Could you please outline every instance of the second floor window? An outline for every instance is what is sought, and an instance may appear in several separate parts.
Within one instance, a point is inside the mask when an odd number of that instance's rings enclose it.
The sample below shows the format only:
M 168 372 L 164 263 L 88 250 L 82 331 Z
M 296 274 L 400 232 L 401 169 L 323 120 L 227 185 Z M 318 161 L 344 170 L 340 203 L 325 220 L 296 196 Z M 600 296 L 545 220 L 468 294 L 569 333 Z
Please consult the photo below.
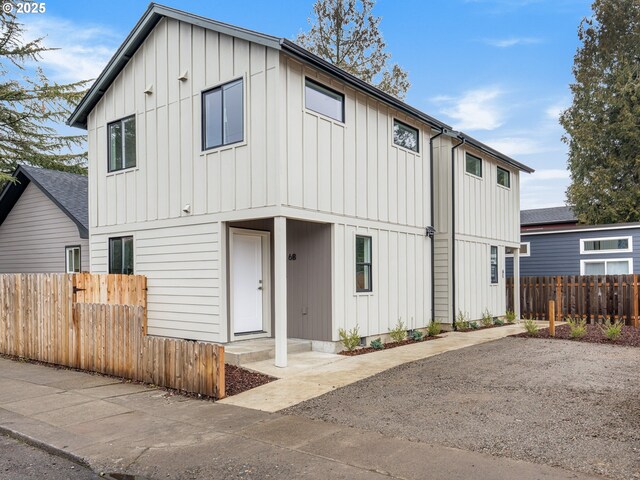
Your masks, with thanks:
M 136 135 L 135 116 L 130 116 L 108 124 L 108 140 L 109 144 L 108 155 L 108 171 L 111 172 L 131 168 L 136 166 Z
M 465 162 L 465 171 L 468 173 L 477 177 L 482 177 L 482 161 L 479 157 L 466 153 Z
M 242 142 L 244 138 L 243 91 L 243 80 L 239 79 L 207 91 L 202 94 L 202 106 L 203 114 L 202 121 L 203 143 L 203 150 L 214 148 L 235 143 Z
M 510 188 L 510 172 L 507 170 L 500 167 L 497 167 L 497 182 L 498 184 L 507 188 Z
M 397 120 L 394 120 L 393 129 L 393 138 L 394 144 L 418 153 L 419 149 L 418 130 Z
M 317 83 L 309 79 L 306 79 L 305 86 L 305 107 L 308 109 L 331 118 L 339 122 L 344 122 L 344 95 Z

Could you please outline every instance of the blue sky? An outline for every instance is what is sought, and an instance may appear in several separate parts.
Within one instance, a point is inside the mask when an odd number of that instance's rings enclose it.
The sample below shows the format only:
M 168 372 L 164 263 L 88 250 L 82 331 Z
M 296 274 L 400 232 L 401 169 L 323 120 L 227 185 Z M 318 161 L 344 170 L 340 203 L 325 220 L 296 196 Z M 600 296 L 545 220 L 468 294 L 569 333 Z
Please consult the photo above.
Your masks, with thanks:
M 566 166 L 566 146 L 560 141 L 563 131 L 557 120 L 559 113 L 570 104 L 571 67 L 578 43 L 577 28 L 582 18 L 590 15 L 590 0 L 378 0 L 374 12 L 382 18 L 381 28 L 393 60 L 409 71 L 412 87 L 407 97 L 408 103 L 468 133 L 537 170 L 535 174 L 522 176 L 522 209 L 564 205 L 566 187 L 569 182 Z M 95 1 L 48 0 L 46 13 L 20 16 L 33 36 L 46 35 L 45 45 L 61 49 L 46 55 L 43 66 L 52 78 L 66 82 L 96 77 L 147 7 L 148 1 L 128 0 Z M 164 0 L 165 4 L 212 18 L 273 35 L 291 38 L 306 28 L 313 0 L 251 1 L 186 1 Z

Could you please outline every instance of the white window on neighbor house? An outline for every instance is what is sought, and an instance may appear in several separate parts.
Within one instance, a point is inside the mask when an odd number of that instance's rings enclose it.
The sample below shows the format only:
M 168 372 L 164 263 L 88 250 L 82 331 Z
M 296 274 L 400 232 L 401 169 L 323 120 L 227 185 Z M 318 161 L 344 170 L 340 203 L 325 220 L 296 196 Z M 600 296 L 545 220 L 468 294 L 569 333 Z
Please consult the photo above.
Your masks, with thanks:
M 633 263 L 631 258 L 626 258 L 624 259 L 615 259 L 581 260 L 580 265 L 580 271 L 581 275 L 618 275 L 633 274 Z
M 66 266 L 66 273 L 77 273 L 81 272 L 81 246 L 69 246 L 65 248 Z
M 499 167 L 497 167 L 497 184 L 507 188 L 510 188 L 510 172 L 507 170 L 503 168 Z
M 393 140 L 394 144 L 415 152 L 419 152 L 419 130 L 408 125 L 395 119 L 394 118 L 393 129 Z
M 316 82 L 306 77 L 305 82 L 305 106 L 307 109 L 331 118 L 339 122 L 344 122 L 345 117 L 344 112 L 344 95 L 338 92 Z
M 633 251 L 632 240 L 632 236 L 623 236 L 619 237 L 594 238 L 588 239 L 580 239 L 580 254 L 597 254 L 610 253 L 631 252 Z
M 479 157 L 466 153 L 465 160 L 465 169 L 466 173 L 470 174 L 477 177 L 482 177 L 482 161 Z
M 205 150 L 241 142 L 244 140 L 244 118 L 243 79 L 238 79 L 202 93 L 202 132 L 203 142 L 202 149 Z
M 530 255 L 530 242 L 522 242 L 519 251 L 520 257 L 529 257 Z M 507 257 L 513 257 L 513 248 L 508 248 L 506 254 Z
M 134 115 L 109 123 L 107 127 L 108 133 L 108 172 L 112 172 L 125 169 L 136 167 L 136 132 L 135 117 Z

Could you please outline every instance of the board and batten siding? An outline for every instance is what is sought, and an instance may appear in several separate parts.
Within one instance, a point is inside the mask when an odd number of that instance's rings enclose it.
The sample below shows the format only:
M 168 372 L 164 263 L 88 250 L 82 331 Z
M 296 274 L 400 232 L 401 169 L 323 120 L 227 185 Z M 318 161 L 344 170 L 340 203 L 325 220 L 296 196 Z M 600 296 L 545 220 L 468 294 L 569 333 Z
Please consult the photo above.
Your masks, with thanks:
M 89 271 L 89 240 L 80 238 L 77 225 L 33 183 L 29 183 L 4 222 L 0 226 L 0 273 L 62 273 L 66 272 L 65 247 L 70 246 L 81 246 L 81 271 Z
M 282 54 L 280 64 L 281 117 L 283 141 L 281 150 L 283 154 L 281 201 L 282 205 L 343 216 L 377 221 L 393 224 L 424 227 L 430 224 L 430 195 L 429 138 L 431 131 L 427 125 L 420 123 L 316 70 Z M 305 81 L 307 77 L 345 95 L 344 123 L 305 108 Z M 414 152 L 393 144 L 393 118 L 419 129 L 419 153 Z
M 387 333 L 396 326 L 400 318 L 408 329 L 427 327 L 431 319 L 431 261 L 430 248 L 431 240 L 422 232 L 406 230 L 400 231 L 389 228 L 374 228 L 361 225 L 337 223 L 333 227 L 333 277 L 334 317 L 333 341 L 338 341 L 338 328 L 352 329 L 358 325 L 360 336 L 369 336 Z M 356 292 L 355 277 L 355 235 L 364 235 L 372 237 L 372 292 Z
M 218 341 L 226 336 L 227 328 L 226 315 L 223 311 L 222 298 L 224 289 L 222 268 L 221 223 L 202 223 L 188 226 L 153 228 L 107 235 L 92 235 L 91 244 L 93 273 L 108 273 L 108 239 L 113 236 L 132 235 L 134 243 L 134 273 L 147 276 L 148 298 L 148 334 L 206 341 Z
M 278 52 L 263 46 L 171 19 L 164 19 L 159 22 L 105 93 L 88 117 L 91 228 L 182 218 L 184 205 L 191 205 L 191 215 L 225 212 L 276 204 L 277 123 L 275 113 L 277 108 Z M 202 152 L 201 137 L 201 92 L 238 78 L 244 79 L 244 142 Z M 107 172 L 107 126 L 110 122 L 134 114 L 136 121 L 136 168 L 111 173 Z M 186 79 L 178 80 L 185 72 Z M 151 94 L 143 93 L 149 87 Z
M 581 260 L 622 259 L 632 259 L 633 273 L 640 273 L 640 228 L 624 228 L 622 229 L 562 232 L 534 235 L 527 235 L 523 232 L 521 239 L 522 243 L 529 243 L 530 256 L 520 256 L 520 273 L 521 277 L 532 276 L 580 275 L 580 266 Z M 632 252 L 596 253 L 580 254 L 580 239 L 607 238 L 611 237 L 632 237 Z M 507 257 L 507 277 L 513 277 L 513 257 Z

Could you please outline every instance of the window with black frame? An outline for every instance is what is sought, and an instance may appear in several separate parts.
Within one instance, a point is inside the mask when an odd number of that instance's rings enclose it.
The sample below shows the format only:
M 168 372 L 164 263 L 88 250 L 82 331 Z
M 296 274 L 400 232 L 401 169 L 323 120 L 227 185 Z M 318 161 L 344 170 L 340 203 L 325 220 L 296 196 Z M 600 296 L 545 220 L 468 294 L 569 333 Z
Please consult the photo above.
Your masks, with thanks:
M 108 172 L 112 172 L 126 169 L 136 167 L 136 133 L 135 116 L 130 116 L 114 122 L 109 123 L 107 127 L 108 133 Z
M 393 138 L 394 144 L 415 152 L 419 152 L 419 131 L 415 128 L 394 119 L 393 130 Z
M 202 93 L 202 148 L 205 150 L 241 142 L 244 140 L 243 79 L 238 79 Z
M 117 237 L 109 239 L 109 274 L 121 274 L 130 275 L 134 274 L 133 247 L 133 236 L 128 236 L 126 237 Z
M 356 238 L 356 292 L 372 292 L 372 241 L 371 237 L 358 235 Z
M 496 285 L 499 281 L 498 266 L 498 246 L 491 246 L 490 255 L 490 265 L 491 283 Z

